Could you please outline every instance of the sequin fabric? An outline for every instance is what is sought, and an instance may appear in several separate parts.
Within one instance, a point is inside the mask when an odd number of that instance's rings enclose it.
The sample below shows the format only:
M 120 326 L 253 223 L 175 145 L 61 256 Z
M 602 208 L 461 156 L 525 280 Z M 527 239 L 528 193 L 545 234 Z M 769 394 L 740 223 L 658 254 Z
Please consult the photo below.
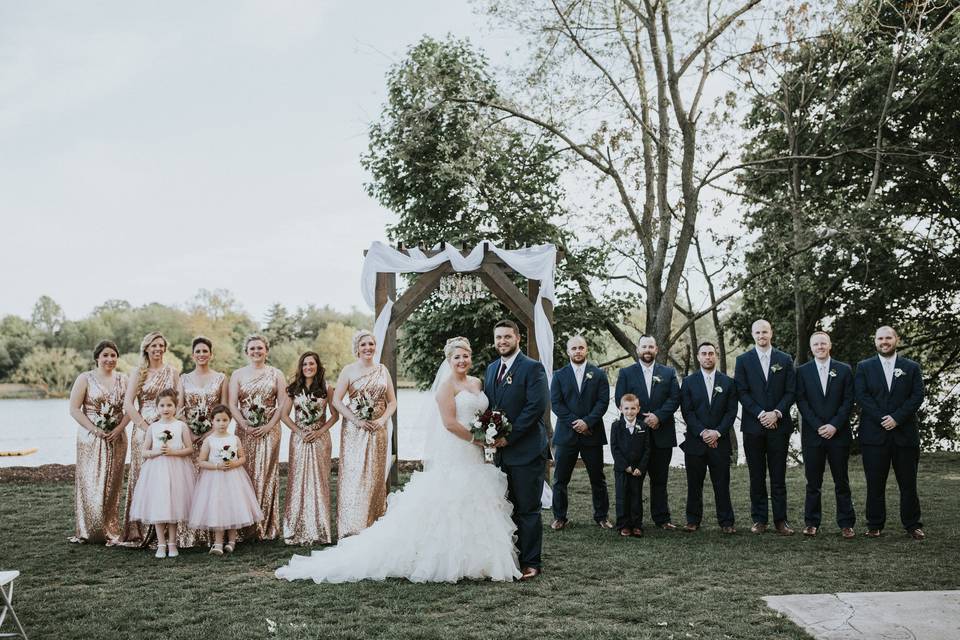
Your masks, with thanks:
M 221 402 L 223 385 L 226 377 L 223 373 L 213 372 L 204 385 L 199 382 L 195 371 L 180 377 L 184 398 L 182 419 L 189 425 L 189 417 L 200 407 L 205 407 L 207 413 Z M 182 524 L 178 532 L 178 546 L 187 547 L 206 545 L 210 539 L 206 530 L 200 529 L 192 529 Z M 193 461 L 199 475 L 198 459 L 204 441 L 198 436 L 191 433 L 193 440 Z
M 242 535 L 246 539 L 271 540 L 276 539 L 280 532 L 279 478 L 279 457 L 281 434 L 281 428 L 279 422 L 265 437 L 256 437 L 246 434 L 238 434 L 246 454 L 246 462 L 245 467 L 251 479 L 264 519 L 255 525 L 244 530 Z M 277 393 L 278 380 L 282 383 L 283 377 L 280 371 L 272 366 L 267 368 L 239 386 L 238 403 L 245 416 L 249 415 L 249 408 L 252 402 L 261 401 L 266 409 L 266 419 L 268 423 L 278 409 L 279 399 Z
M 299 433 L 291 434 L 289 446 L 289 459 L 283 525 L 284 542 L 293 545 L 328 544 L 332 541 L 331 530 L 330 486 L 332 444 L 329 429 L 315 441 L 307 443 Z M 323 417 L 313 425 L 304 424 L 301 411 L 295 408 L 294 419 L 302 432 L 310 432 L 321 428 L 327 419 L 327 399 L 316 398 Z

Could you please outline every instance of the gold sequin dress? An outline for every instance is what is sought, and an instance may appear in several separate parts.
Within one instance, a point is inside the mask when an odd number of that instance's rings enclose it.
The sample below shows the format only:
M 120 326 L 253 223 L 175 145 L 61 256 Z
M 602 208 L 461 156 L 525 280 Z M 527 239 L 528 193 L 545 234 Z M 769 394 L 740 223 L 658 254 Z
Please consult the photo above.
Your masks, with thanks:
M 199 382 L 195 371 L 180 377 L 183 391 L 183 419 L 189 427 L 191 418 L 198 413 L 202 413 L 210 418 L 209 413 L 216 405 L 221 404 L 223 387 L 226 376 L 219 372 L 212 372 L 205 384 Z M 183 525 L 178 531 L 178 547 L 189 547 L 207 544 L 209 541 L 206 529 L 192 529 Z M 193 439 L 193 461 L 199 475 L 198 459 L 203 444 L 202 434 L 198 435 L 191 432 Z
M 113 544 L 120 542 L 122 532 L 119 520 L 119 508 L 127 448 L 126 433 L 122 434 L 112 443 L 91 433 L 85 427 L 77 426 L 77 455 L 75 471 L 75 495 L 76 529 L 71 541 Z M 103 406 L 109 407 L 118 423 L 123 415 L 123 400 L 126 389 L 125 377 L 115 371 L 112 375 L 112 384 L 109 389 L 101 383 L 93 370 L 82 374 L 86 379 L 86 391 L 83 401 L 83 412 L 94 424 Z
M 245 467 L 253 484 L 264 518 L 254 526 L 242 532 L 245 539 L 272 540 L 278 537 L 280 528 L 279 479 L 279 456 L 281 436 L 281 428 L 279 422 L 265 437 L 254 437 L 248 434 L 238 434 L 246 454 Z M 269 422 L 279 408 L 279 399 L 277 393 L 278 381 L 283 384 L 283 376 L 278 369 L 269 366 L 249 380 L 239 386 L 238 404 L 245 417 L 250 420 L 252 406 L 258 403 L 265 407 L 265 423 Z
M 369 432 L 345 418 L 342 423 L 338 472 L 337 517 L 338 539 L 358 533 L 373 524 L 386 511 L 386 466 L 388 451 L 388 430 L 384 428 Z M 388 379 L 385 366 L 381 365 L 352 382 L 348 389 L 350 401 L 364 393 L 373 408 L 373 420 L 382 417 L 386 407 Z
M 126 545 L 144 547 L 149 545 L 155 537 L 153 526 L 130 520 L 130 507 L 143 462 L 142 447 L 147 431 L 133 423 L 130 444 L 130 463 L 127 487 L 124 526 L 124 541 Z M 149 371 L 135 400 L 138 406 L 138 411 L 145 421 L 151 424 L 159 419 L 156 404 L 159 393 L 167 388 L 175 388 L 177 372 L 168 364 L 159 369 Z
M 307 545 L 318 543 L 331 544 L 330 482 L 332 445 L 329 430 L 312 442 L 306 443 L 300 433 L 291 434 L 289 446 L 289 460 L 283 524 L 284 541 L 288 544 Z M 322 417 L 314 424 L 306 426 L 300 407 L 295 407 L 294 418 L 302 433 L 316 430 L 322 427 L 327 417 L 327 399 L 314 397 L 318 404 L 318 412 Z

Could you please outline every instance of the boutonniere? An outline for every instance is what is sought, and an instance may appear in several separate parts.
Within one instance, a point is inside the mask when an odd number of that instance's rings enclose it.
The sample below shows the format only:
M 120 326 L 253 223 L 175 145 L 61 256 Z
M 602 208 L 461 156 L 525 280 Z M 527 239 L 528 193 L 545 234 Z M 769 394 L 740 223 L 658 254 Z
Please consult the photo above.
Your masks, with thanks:
M 508 385 L 512 385 L 512 375 L 507 375 L 505 382 Z
M 655 384 L 663 382 L 662 378 L 658 375 L 654 375 L 653 377 L 652 375 L 652 383 Z
M 715 394 L 719 394 L 723 392 L 723 390 L 721 386 L 718 385 L 714 387 L 714 392 Z
M 770 370 L 775 373 L 781 371 L 783 367 L 780 364 L 776 363 L 772 365 L 771 364 Z
M 587 380 L 591 380 L 593 377 L 593 373 L 591 372 L 587 372 L 585 376 L 585 377 Z
M 894 377 L 900 377 L 904 375 L 905 375 L 905 371 L 900 368 L 895 368 L 894 371 Z
M 832 378 L 838 377 L 837 376 L 837 371 L 834 369 L 830 369 L 830 372 L 829 370 L 828 375 Z

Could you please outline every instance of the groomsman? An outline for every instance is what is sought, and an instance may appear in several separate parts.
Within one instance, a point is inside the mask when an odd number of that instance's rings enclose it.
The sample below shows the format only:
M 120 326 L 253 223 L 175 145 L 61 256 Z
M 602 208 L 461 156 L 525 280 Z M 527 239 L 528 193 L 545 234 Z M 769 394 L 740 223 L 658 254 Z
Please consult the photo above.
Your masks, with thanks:
M 836 502 L 836 520 L 843 539 L 851 539 L 855 536 L 853 528 L 856 520 L 849 483 L 848 464 L 851 442 L 851 430 L 849 420 L 853 405 L 853 373 L 850 365 L 831 359 L 831 339 L 827 333 L 818 330 L 810 336 L 810 348 L 815 358 L 797 369 L 797 404 L 801 417 L 801 433 L 806 489 L 803 535 L 816 536 L 821 523 L 821 491 L 825 466 L 829 464 L 834 483 Z
M 651 483 L 651 515 L 656 527 L 666 530 L 674 530 L 678 527 L 672 523 L 668 500 L 667 486 L 669 466 L 674 448 L 677 444 L 674 414 L 680 405 L 680 391 L 675 369 L 654 362 L 659 349 L 654 337 L 645 335 L 638 341 L 639 362 L 620 371 L 616 387 L 615 398 L 617 407 L 625 394 L 631 393 L 639 398 L 641 415 L 644 423 L 651 431 L 651 445 L 648 473 Z
M 601 369 L 587 362 L 588 350 L 586 340 L 577 334 L 567 341 L 568 364 L 554 373 L 551 388 L 551 404 L 557 420 L 553 438 L 555 464 L 552 507 L 554 518 L 551 528 L 555 530 L 563 529 L 567 525 L 568 485 L 578 457 L 583 459 L 591 485 L 594 521 L 603 529 L 614 527 L 609 521 L 609 496 L 603 468 L 603 447 L 607 442 L 603 419 L 609 404 L 609 387 L 606 375 Z
M 734 379 L 716 370 L 717 352 L 715 345 L 709 342 L 699 344 L 697 356 L 701 369 L 685 378 L 681 387 L 681 410 L 686 426 L 685 440 L 680 446 L 684 453 L 688 487 L 685 531 L 694 532 L 700 528 L 703 512 L 703 485 L 708 467 L 713 487 L 717 520 L 723 534 L 735 534 L 733 509 L 729 491 L 731 446 L 730 436 L 737 414 L 737 397 Z
M 770 475 L 770 494 L 775 530 L 781 535 L 792 535 L 794 531 L 787 522 L 786 464 L 790 438 L 793 428 L 790 410 L 795 398 L 795 370 L 791 356 L 772 347 L 773 330 L 768 321 L 761 319 L 753 323 L 752 332 L 756 347 L 737 357 L 735 365 L 735 380 L 742 410 L 741 421 L 743 444 L 749 471 L 752 525 L 751 532 L 758 534 L 765 532 L 768 526 L 768 495 L 766 483 L 767 470 Z
M 903 526 L 915 540 L 926 538 L 922 528 L 920 507 L 917 489 L 917 476 L 919 457 L 919 439 L 916 413 L 925 398 L 921 368 L 915 361 L 898 356 L 897 351 L 899 336 L 893 328 L 884 325 L 875 332 L 876 355 L 859 363 L 855 375 L 855 398 L 861 409 L 859 435 L 867 487 L 866 516 L 868 529 L 866 537 L 879 537 L 886 521 L 885 489 L 890 467 L 894 470 L 900 493 L 900 515 Z

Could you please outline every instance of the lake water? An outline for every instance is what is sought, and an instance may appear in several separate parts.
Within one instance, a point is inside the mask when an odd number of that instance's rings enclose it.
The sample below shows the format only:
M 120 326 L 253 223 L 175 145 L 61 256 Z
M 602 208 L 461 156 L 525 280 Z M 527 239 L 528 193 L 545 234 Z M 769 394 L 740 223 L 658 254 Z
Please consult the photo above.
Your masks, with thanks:
M 36 447 L 39 451 L 29 456 L 6 457 L 0 456 L 0 467 L 23 466 L 37 466 L 45 464 L 74 464 L 76 455 L 76 424 L 69 414 L 68 401 L 64 399 L 47 400 L 0 400 L 0 451 L 18 450 Z M 421 415 L 430 397 L 428 393 L 410 389 L 401 389 L 398 393 L 398 435 L 400 460 L 421 460 L 425 434 L 421 419 Z M 287 461 L 288 445 L 290 432 L 285 426 L 282 430 L 281 461 Z M 333 456 L 339 456 L 339 425 L 333 428 Z M 609 425 L 618 415 L 612 403 L 605 420 L 609 434 Z M 682 452 L 677 447 L 674 451 L 673 466 L 682 466 L 683 460 Z M 608 446 L 605 450 L 605 461 L 613 463 Z M 682 441 L 683 427 L 678 424 L 678 441 Z

